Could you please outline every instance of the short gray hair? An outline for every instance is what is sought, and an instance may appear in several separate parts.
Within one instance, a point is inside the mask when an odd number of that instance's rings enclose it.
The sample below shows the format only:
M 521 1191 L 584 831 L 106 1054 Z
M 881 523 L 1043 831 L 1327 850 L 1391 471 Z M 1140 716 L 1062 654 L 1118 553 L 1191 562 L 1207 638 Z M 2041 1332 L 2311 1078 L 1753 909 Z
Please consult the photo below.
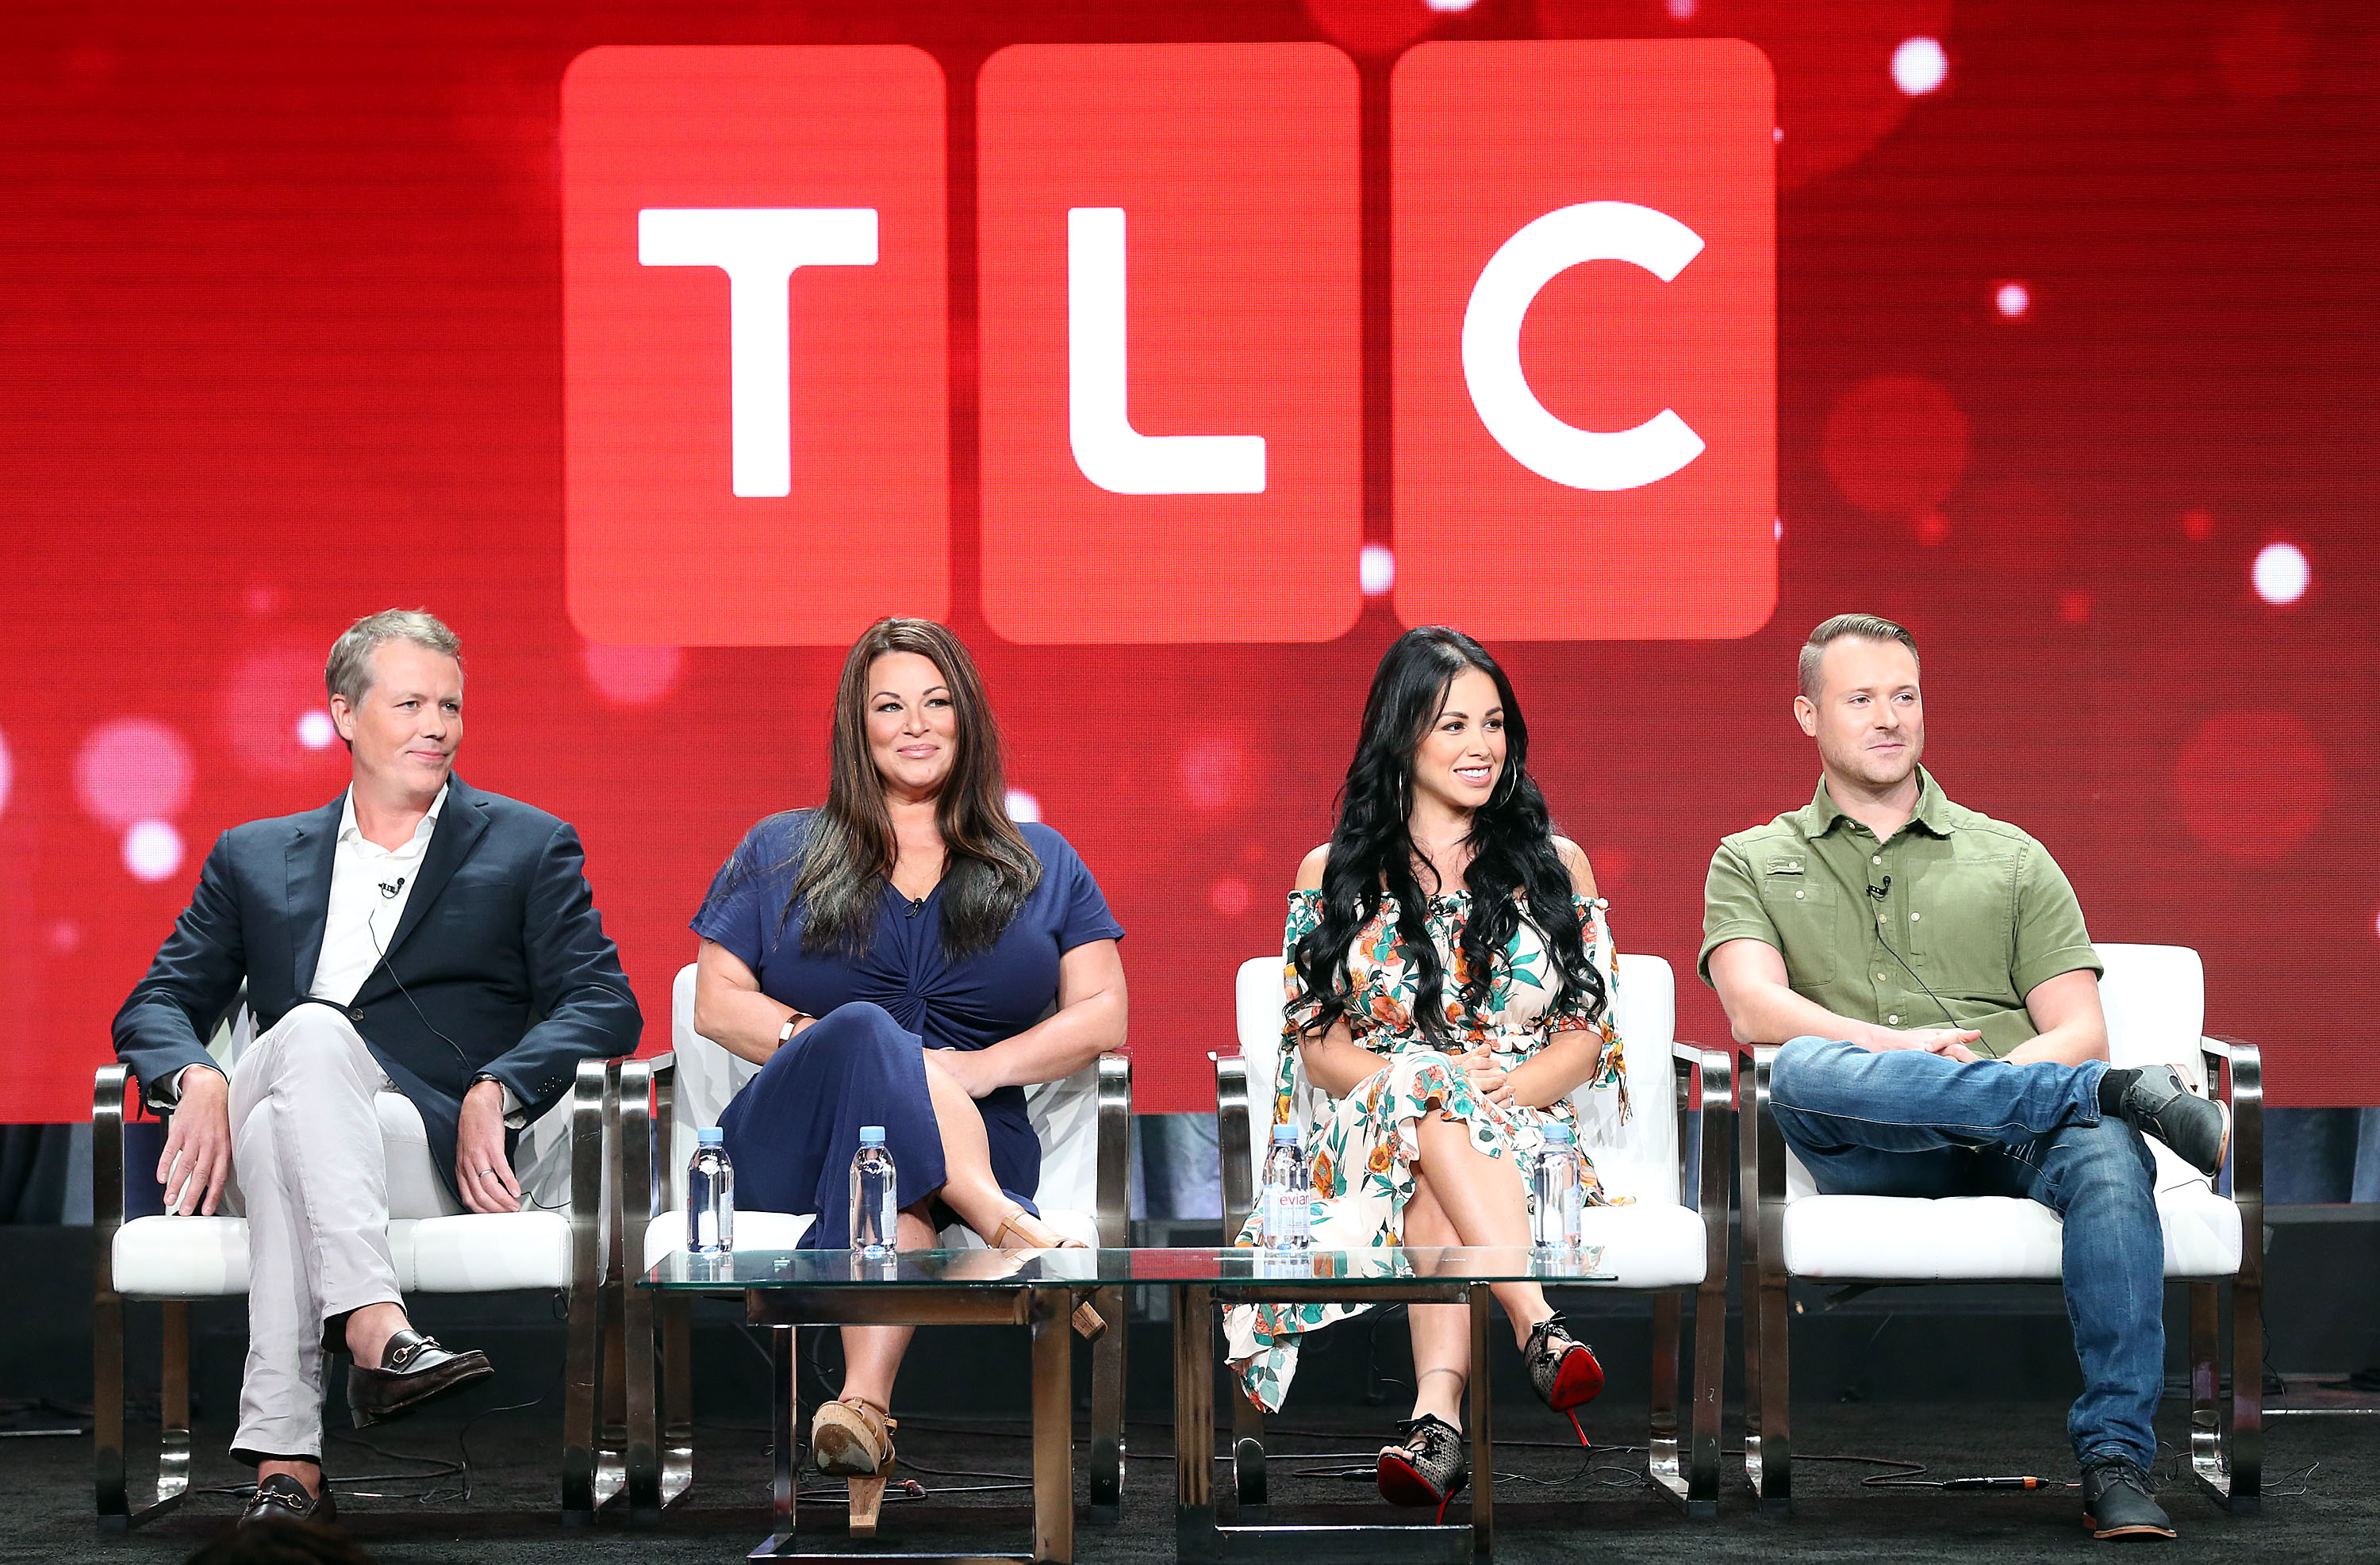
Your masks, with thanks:
M 1874 614 L 1846 613 L 1833 616 L 1814 628 L 1800 652 L 1798 669 L 1800 693 L 1815 702 L 1821 693 L 1820 670 L 1826 649 L 1838 640 L 1852 638 L 1879 642 L 1897 642 L 1907 649 L 1914 663 L 1920 659 L 1913 636 L 1901 625 Z
M 409 641 L 427 649 L 461 661 L 461 644 L 455 633 L 426 610 L 389 609 L 360 618 L 336 639 L 327 660 L 324 675 L 327 693 L 345 699 L 351 708 L 358 706 L 373 682 L 372 654 L 382 646 L 395 640 Z

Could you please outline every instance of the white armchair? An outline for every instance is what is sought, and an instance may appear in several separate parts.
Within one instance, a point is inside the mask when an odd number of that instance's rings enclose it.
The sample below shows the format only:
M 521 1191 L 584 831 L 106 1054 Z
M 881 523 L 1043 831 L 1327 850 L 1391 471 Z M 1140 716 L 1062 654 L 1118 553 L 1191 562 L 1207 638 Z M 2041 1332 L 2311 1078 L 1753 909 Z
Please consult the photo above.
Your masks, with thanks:
M 102 1531 L 122 1532 L 177 1507 L 188 1487 L 189 1461 L 189 1302 L 203 1298 L 246 1296 L 249 1284 L 248 1222 L 235 1216 L 132 1216 L 128 1193 L 145 1181 L 154 1190 L 151 1171 L 128 1167 L 125 1122 L 140 1112 L 140 1084 L 118 1062 L 97 1071 L 92 1109 L 94 1246 L 94 1442 L 98 1522 Z M 571 1195 L 565 1210 L 392 1219 L 386 1232 L 400 1287 L 406 1293 L 557 1292 L 567 1301 L 561 1506 L 565 1523 L 587 1524 L 623 1484 L 622 1453 L 598 1445 L 597 1405 L 605 1375 L 599 1337 L 600 1292 L 604 1284 L 601 1204 L 603 1121 L 617 1063 L 589 1059 L 578 1067 L 573 1095 L 548 1115 L 567 1121 Z M 153 1301 L 163 1307 L 163 1362 L 159 1466 L 153 1494 L 136 1504 L 126 1481 L 125 1306 Z M 391 1210 L 436 1212 L 443 1207 L 419 1114 L 400 1094 L 382 1093 L 377 1099 L 389 1157 Z M 417 1158 L 398 1150 L 410 1143 L 421 1148 Z
M 2204 1037 L 2204 971 L 2196 951 L 2172 946 L 2098 944 L 2111 1062 L 2124 1067 L 2170 1062 L 2232 1109 L 2235 1125 L 2227 1176 L 2212 1183 L 2152 1139 L 2168 1280 L 2190 1284 L 2191 1462 L 2200 1486 L 2235 1512 L 2256 1507 L 2261 1472 L 2263 1205 L 2260 1053 L 2253 1045 Z M 1747 1476 L 1767 1510 L 1791 1508 L 1788 1284 L 1796 1278 L 1847 1287 L 1998 1281 L 2060 1282 L 2062 1226 L 2056 1212 L 2030 1199 L 1998 1196 L 1929 1198 L 1819 1195 L 1770 1113 L 1770 1077 L 1775 1048 L 1754 1049 L 1750 1099 L 1741 1123 L 1744 1261 Z M 2219 1401 L 2218 1287 L 2232 1292 L 2229 1416 Z
M 681 1172 L 692 1157 L 698 1129 L 717 1124 L 729 1102 L 759 1068 L 694 1031 L 695 966 L 689 963 L 673 984 L 673 1052 L 624 1064 L 620 1089 L 622 1222 L 626 1247 L 648 1269 L 687 1245 Z M 1128 1186 L 1132 1110 L 1129 1060 L 1111 1052 L 1068 1079 L 1027 1088 L 1027 1113 L 1043 1150 L 1038 1204 L 1050 1228 L 1096 1249 L 1129 1247 Z M 632 1516 L 649 1521 L 682 1497 L 692 1483 L 690 1342 L 691 1299 L 675 1290 L 655 1304 L 652 1291 L 629 1286 L 625 1303 L 628 1438 L 626 1480 Z M 1091 1497 L 1094 1521 L 1113 1522 L 1119 1513 L 1124 1462 L 1123 1384 L 1127 1327 L 1123 1289 L 1108 1287 L 1093 1296 L 1109 1327 L 1093 1346 Z M 810 1217 L 738 1207 L 735 1237 L 738 1249 L 792 1249 L 812 1224 Z M 955 1223 L 939 1235 L 947 1248 L 982 1248 L 982 1238 Z
M 1631 1205 L 1589 1207 L 1583 1213 L 1585 1243 L 1604 1246 L 1604 1262 L 1618 1280 L 1595 1286 L 1653 1294 L 1653 1357 L 1648 1473 L 1664 1496 L 1694 1518 L 1716 1516 L 1726 1304 L 1728 1224 L 1727 1157 L 1733 1110 L 1733 1056 L 1674 1039 L 1674 980 L 1669 964 L 1658 956 L 1623 954 L 1620 960 L 1618 1025 L 1625 1048 L 1629 1090 L 1635 1110 L 1620 1145 L 1587 1148 L 1608 1192 L 1635 1197 Z M 1236 1235 L 1254 1202 L 1266 1146 L 1254 1127 L 1269 1124 L 1283 1011 L 1281 958 L 1253 958 L 1238 969 L 1236 1004 L 1240 1054 L 1216 1059 L 1227 1243 Z M 1242 1515 L 1254 1521 L 1266 1502 L 1260 1414 L 1235 1395 L 1234 1474 Z M 1679 1400 L 1682 1306 L 1689 1292 L 1696 1295 L 1689 1429 L 1681 1440 Z M 1305 1125 L 1315 1122 L 1318 1096 L 1301 1086 L 1298 1115 Z M 1687 1147 L 1699 1147 L 1699 1192 L 1692 1184 Z M 1699 1104 L 1690 1095 L 1689 1081 L 1699 1082 Z

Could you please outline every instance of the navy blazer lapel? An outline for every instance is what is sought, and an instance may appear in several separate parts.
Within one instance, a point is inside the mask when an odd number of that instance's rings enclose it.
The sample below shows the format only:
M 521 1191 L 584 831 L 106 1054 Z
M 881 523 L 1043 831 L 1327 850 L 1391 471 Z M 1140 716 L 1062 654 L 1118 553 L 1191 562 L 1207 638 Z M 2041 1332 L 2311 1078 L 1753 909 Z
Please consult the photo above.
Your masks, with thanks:
M 310 990 L 324 936 L 338 829 L 346 795 L 344 792 L 324 807 L 301 818 L 287 845 L 287 914 L 295 959 L 292 995 L 303 996 Z
M 450 777 L 447 799 L 432 832 L 416 884 L 383 956 L 383 964 L 402 947 L 488 828 L 485 801 L 457 777 Z

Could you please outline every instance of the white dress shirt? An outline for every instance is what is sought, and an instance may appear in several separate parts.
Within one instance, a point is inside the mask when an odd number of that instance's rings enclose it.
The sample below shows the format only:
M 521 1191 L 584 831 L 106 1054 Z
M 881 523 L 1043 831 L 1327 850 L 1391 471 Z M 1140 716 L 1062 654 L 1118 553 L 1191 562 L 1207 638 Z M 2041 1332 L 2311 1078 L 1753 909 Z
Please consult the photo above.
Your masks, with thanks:
M 449 792 L 443 786 L 409 839 L 394 849 L 382 848 L 365 838 L 358 826 L 351 787 L 344 801 L 337 835 L 322 944 L 309 995 L 346 1007 L 380 963 L 401 919 Z

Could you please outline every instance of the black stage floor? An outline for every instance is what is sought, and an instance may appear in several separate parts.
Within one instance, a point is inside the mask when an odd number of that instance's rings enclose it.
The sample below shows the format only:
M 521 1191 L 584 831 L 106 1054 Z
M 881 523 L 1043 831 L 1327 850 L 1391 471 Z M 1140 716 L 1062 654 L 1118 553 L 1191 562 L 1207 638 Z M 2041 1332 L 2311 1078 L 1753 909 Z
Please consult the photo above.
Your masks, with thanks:
M 1600 1448 L 1584 1462 L 1566 1427 L 1534 1407 L 1516 1407 L 1500 1422 L 1497 1559 L 1513 1562 L 1706 1560 L 1724 1551 L 1782 1561 L 2078 1559 L 2095 1555 L 2072 1491 L 1971 1495 L 1861 1486 L 1884 1465 L 1811 1460 L 1815 1454 L 1886 1457 L 1929 1464 L 1935 1476 L 2034 1473 L 2062 1481 L 2070 1476 L 2058 1405 L 2030 1401 L 1955 1405 L 1815 1403 L 1798 1407 L 1797 1515 L 1782 1522 L 1758 1516 L 1730 1456 L 1717 1523 L 1682 1522 L 1642 1483 L 1640 1455 Z M 339 1494 L 342 1521 L 382 1565 L 456 1561 L 728 1560 L 739 1559 L 768 1530 L 766 1437 L 752 1426 L 709 1425 L 698 1430 L 698 1486 L 658 1531 L 563 1529 L 552 1513 L 557 1428 L 550 1413 L 535 1409 L 464 1420 L 432 1413 L 372 1431 L 386 1456 L 343 1438 L 334 1444 L 333 1474 L 359 1475 Z M 2163 1559 L 2380 1561 L 2380 1417 L 2337 1413 L 2274 1420 L 2267 1434 L 2267 1498 L 2260 1515 L 2235 1520 L 2197 1496 L 2171 1451 L 2160 1464 L 2164 1501 L 2183 1532 Z M 0 1439 L 6 1523 L 0 1523 L 0 1561 L 181 1560 L 228 1522 L 239 1503 L 228 1494 L 197 1494 L 178 1511 L 127 1536 L 101 1537 L 92 1527 L 89 1438 Z M 1020 1547 L 1030 1534 L 1024 1489 L 974 1492 L 1029 1467 L 1022 1422 L 905 1419 L 905 1469 L 932 1498 L 886 1505 L 880 1546 Z M 1378 1504 L 1369 1482 L 1330 1476 L 1330 1467 L 1367 1468 L 1388 1425 L 1382 1413 L 1328 1408 L 1282 1417 L 1274 1435 L 1275 1520 L 1307 1507 L 1318 1520 L 1374 1521 L 1399 1515 Z M 1077 1559 L 1090 1565 L 1173 1559 L 1170 1430 L 1136 1424 L 1124 1521 L 1113 1528 L 1077 1524 Z M 230 1486 L 242 1477 L 222 1450 L 226 1430 L 201 1428 L 194 1485 Z M 468 1498 L 460 1473 L 402 1480 L 361 1477 L 455 1462 L 465 1441 L 470 1457 Z M 1629 1440 L 1630 1410 L 1611 1406 L 1586 1420 L 1591 1438 Z M 2181 1438 L 2184 1409 L 2169 1401 L 2160 1432 Z M 806 1510 L 806 1521 L 834 1522 L 823 1507 Z

